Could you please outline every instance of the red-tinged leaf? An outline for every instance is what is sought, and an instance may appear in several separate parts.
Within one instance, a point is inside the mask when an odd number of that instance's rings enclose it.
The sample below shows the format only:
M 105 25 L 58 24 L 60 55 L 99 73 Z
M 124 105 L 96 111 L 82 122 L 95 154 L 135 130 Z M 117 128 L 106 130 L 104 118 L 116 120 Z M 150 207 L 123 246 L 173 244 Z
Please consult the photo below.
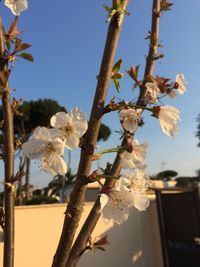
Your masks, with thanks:
M 22 43 L 21 39 L 17 38 L 15 41 L 15 45 L 14 52 L 12 53 L 17 54 L 15 53 L 20 52 L 24 50 L 29 48 L 30 46 L 31 48 L 31 45 L 26 43 Z
M 94 242 L 94 246 L 110 245 L 108 244 L 110 244 L 107 239 L 108 238 L 107 234 L 106 236 L 101 237 L 98 241 Z
M 29 48 L 30 46 L 31 48 L 31 45 L 26 43 L 22 43 L 20 47 L 20 50 L 18 51 L 22 51 Z
M 138 78 L 138 74 L 140 65 L 137 65 L 135 69 L 135 73 L 137 79 Z
M 22 53 L 18 55 L 17 56 L 22 58 L 31 62 L 34 62 L 34 59 L 32 55 L 28 53 Z

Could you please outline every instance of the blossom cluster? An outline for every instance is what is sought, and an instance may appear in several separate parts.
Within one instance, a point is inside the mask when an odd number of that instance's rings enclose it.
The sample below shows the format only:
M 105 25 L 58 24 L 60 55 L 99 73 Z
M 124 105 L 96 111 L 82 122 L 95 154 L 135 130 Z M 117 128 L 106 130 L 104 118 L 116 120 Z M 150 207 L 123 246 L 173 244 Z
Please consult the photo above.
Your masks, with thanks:
M 131 170 L 130 174 L 122 175 L 114 188 L 105 189 L 100 198 L 101 210 L 105 223 L 112 221 L 119 224 L 128 219 L 129 213 L 129 208 L 133 206 L 141 211 L 145 210 L 149 205 L 149 201 L 146 194 L 149 185 L 151 184 L 149 178 L 145 173 L 145 169 L 146 167 L 144 163 L 147 147 L 146 143 L 140 145 L 138 141 L 134 140 L 130 147 L 120 154 L 122 169 L 129 169 Z M 187 80 L 186 82 L 183 74 L 178 74 L 174 83 L 169 83 L 169 80 L 162 77 L 157 77 L 150 82 L 145 83 L 146 93 L 144 97 L 144 107 L 129 107 L 129 104 L 125 103 L 124 108 L 121 108 L 119 112 L 119 116 L 121 124 L 125 132 L 133 135 L 136 131 L 140 121 L 143 110 L 146 109 L 152 112 L 154 117 L 158 118 L 159 120 L 162 131 L 167 135 L 171 137 L 175 136 L 178 131 L 177 123 L 180 119 L 180 112 L 177 108 L 167 105 L 156 105 L 161 96 L 176 97 L 176 89 L 182 96 L 186 91 Z M 153 103 L 155 105 L 151 108 L 147 108 L 148 105 L 152 106 Z
M 66 148 L 70 150 L 79 147 L 80 138 L 84 135 L 88 127 L 87 119 L 85 113 L 81 112 L 79 108 L 76 107 L 69 112 L 70 113 L 60 112 L 56 113 L 51 119 L 50 121 L 52 128 L 49 129 L 45 127 L 38 126 L 34 131 L 32 135 L 30 140 L 26 142 L 22 145 L 22 149 L 26 157 L 33 159 L 38 159 L 39 164 L 42 169 L 52 175 L 60 174 L 61 175 L 65 175 L 67 171 L 67 165 L 63 158 L 64 156 L 64 149 Z
M 170 98 L 175 98 L 177 95 L 176 90 L 181 95 L 183 95 L 186 91 L 187 82 L 183 74 L 177 74 L 176 77 L 175 82 L 169 83 L 170 79 L 162 77 L 157 76 L 154 80 L 152 77 L 152 81 L 146 83 L 146 100 L 147 104 L 151 103 L 155 103 L 158 102 L 159 98 L 164 96 L 162 95 L 165 94 Z
M 129 215 L 129 208 L 134 206 L 136 208 L 140 211 L 144 211 L 149 205 L 149 200 L 146 194 L 146 190 L 147 190 L 150 184 L 149 177 L 145 174 L 145 170 L 146 166 L 144 164 L 147 148 L 147 143 L 139 144 L 138 140 L 134 140 L 131 146 L 131 151 L 126 150 L 120 154 L 122 169 L 129 169 L 130 173 L 122 175 L 114 188 L 106 188 L 101 195 L 100 199 L 102 215 L 105 223 L 112 221 L 116 223 L 120 224 L 127 220 Z
M 152 81 L 145 84 L 146 92 L 144 99 L 145 107 L 138 107 L 137 105 L 130 108 L 128 104 L 120 110 L 119 115 L 122 126 L 124 130 L 130 133 L 135 133 L 137 129 L 138 125 L 140 121 L 142 112 L 146 109 L 152 112 L 154 117 L 158 118 L 159 120 L 162 131 L 168 136 L 173 137 L 177 134 L 178 130 L 177 124 L 180 120 L 180 111 L 175 107 L 167 105 L 162 105 L 158 104 L 161 98 L 165 96 L 172 97 L 176 97 L 176 92 L 177 90 L 181 96 L 186 92 L 186 88 L 187 82 L 185 79 L 183 74 L 177 74 L 175 82 L 169 83 L 169 79 L 157 76 L 154 80 L 151 76 Z M 149 104 L 151 108 L 146 108 Z
M 177 96 L 176 92 L 177 90 L 180 95 L 183 95 L 186 91 L 187 82 L 183 74 L 178 74 L 177 73 L 176 78 L 174 83 L 169 83 L 169 79 L 168 79 L 161 77 L 156 77 L 156 79 L 152 82 L 150 82 L 146 83 L 146 96 L 147 104 L 154 104 L 158 102 L 160 98 L 166 95 L 171 98 L 173 98 Z M 168 105 L 164 106 L 163 106 L 158 105 L 153 107 L 153 115 L 159 119 L 160 125 L 163 132 L 167 135 L 171 137 L 175 136 L 178 131 L 177 123 L 180 121 L 180 112 L 177 108 Z

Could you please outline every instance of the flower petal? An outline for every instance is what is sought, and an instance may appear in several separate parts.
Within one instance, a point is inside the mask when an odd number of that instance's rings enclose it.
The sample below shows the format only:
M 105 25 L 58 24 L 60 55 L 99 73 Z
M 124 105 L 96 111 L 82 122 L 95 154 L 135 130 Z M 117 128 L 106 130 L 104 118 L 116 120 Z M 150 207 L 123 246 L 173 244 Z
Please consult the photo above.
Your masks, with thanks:
M 74 149 L 78 147 L 79 145 L 80 140 L 75 135 L 71 134 L 66 138 L 65 142 L 65 146 L 69 149 L 72 150 L 70 149 Z
M 64 112 L 59 112 L 57 113 L 53 116 L 52 117 L 50 121 L 52 127 L 60 129 L 64 128 L 69 124 L 71 124 L 71 118 L 68 113 Z
M 51 139 L 49 131 L 50 130 L 45 127 L 37 126 L 39 127 L 36 127 L 32 135 L 32 138 L 44 141 L 44 142 L 48 143 Z
M 67 171 L 67 165 L 63 158 L 59 156 L 55 153 L 52 153 L 51 158 L 49 158 L 45 160 L 43 160 L 42 165 L 42 169 L 47 172 L 51 174 L 52 175 L 60 174 L 61 175 L 65 175 Z
M 26 10 L 28 7 L 28 1 L 26 0 L 17 0 L 19 1 L 13 0 L 5 0 L 5 4 L 11 11 L 15 16 L 19 16 L 21 12 Z
M 102 199 L 100 199 L 100 201 L 102 206 L 101 210 L 103 218 L 106 224 L 107 223 L 111 221 L 113 221 L 118 224 L 120 224 L 127 220 L 129 215 L 129 207 L 133 206 L 134 204 L 134 200 L 132 196 L 131 192 L 126 190 L 117 191 L 113 190 L 106 195 L 107 194 L 102 194 Z
M 134 133 L 136 130 L 138 126 L 138 123 L 140 115 L 142 111 L 142 109 L 134 109 L 128 108 L 130 109 L 122 109 L 119 113 L 120 120 L 122 125 L 125 130 L 131 132 L 129 133 Z
M 45 150 L 46 150 L 47 144 L 41 140 L 34 139 L 30 139 L 32 140 L 26 142 L 22 145 L 22 149 L 24 153 L 26 156 L 27 157 L 31 159 L 35 159 L 41 157 Z
M 138 192 L 133 192 L 134 202 L 135 209 L 136 207 L 139 211 L 143 211 L 146 210 L 150 203 L 150 202 L 146 195 L 145 194 L 141 194 Z
M 64 153 L 65 144 L 61 139 L 57 138 L 56 137 L 55 141 L 52 141 L 51 143 L 53 147 L 54 148 L 56 153 L 60 156 L 62 156 Z

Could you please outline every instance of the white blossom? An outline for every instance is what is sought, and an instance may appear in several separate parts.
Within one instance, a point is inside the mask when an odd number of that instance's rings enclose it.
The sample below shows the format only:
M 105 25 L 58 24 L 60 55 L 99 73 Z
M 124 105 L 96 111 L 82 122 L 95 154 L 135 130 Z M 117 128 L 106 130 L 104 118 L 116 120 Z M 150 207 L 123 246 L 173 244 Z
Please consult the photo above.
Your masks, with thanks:
M 181 94 L 184 94 L 186 91 L 186 87 L 188 83 L 185 79 L 184 75 L 182 74 L 177 74 L 176 77 L 175 83 L 177 83 L 178 89 L 177 87 L 179 94 L 183 95 Z
M 40 165 L 43 170 L 53 175 L 59 174 L 64 176 L 67 171 L 67 166 L 62 156 L 63 156 L 64 152 L 64 145 L 63 141 L 59 138 L 57 136 L 57 131 L 54 130 L 56 129 L 48 129 L 44 127 L 43 127 L 38 126 L 34 131 L 31 139 L 22 145 L 22 149 L 27 158 L 34 159 L 38 159 Z
M 124 129 L 127 131 L 131 132 L 129 133 L 134 133 L 136 130 L 138 126 L 139 119 L 142 112 L 142 109 L 134 109 L 128 108 L 130 109 L 122 109 L 119 113 L 120 120 Z
M 153 111 L 155 116 L 158 117 L 162 131 L 167 135 L 171 137 L 173 137 L 177 134 L 178 130 L 177 124 L 180 119 L 180 111 L 176 108 L 175 107 L 166 105 L 167 106 L 159 106 L 153 107 Z
M 110 222 L 114 222 L 118 224 L 121 224 L 128 219 L 129 213 L 129 208 L 134 204 L 132 196 L 129 190 L 122 190 L 120 191 L 116 189 L 112 189 L 109 193 L 105 194 L 106 193 L 101 194 L 100 199 L 101 207 L 101 211 L 103 219 L 106 224 Z
M 157 82 L 155 81 L 151 82 L 146 83 L 146 99 L 148 103 L 153 103 L 157 102 L 157 98 L 160 92 L 160 90 L 157 85 Z
M 129 189 L 132 196 L 135 208 L 136 208 L 140 211 L 144 211 L 149 206 L 150 202 L 146 194 L 146 191 L 151 183 L 148 176 L 145 174 L 145 170 L 139 169 L 135 169 L 132 175 L 130 175 L 122 176 L 120 179 L 120 188 L 121 186 L 122 190 L 125 190 L 125 188 Z
M 141 144 L 139 144 L 138 140 L 134 140 L 134 141 L 132 144 L 132 152 L 125 151 L 120 154 L 122 168 L 129 168 L 131 169 L 136 167 L 138 163 L 139 164 L 144 163 L 144 160 L 146 156 L 147 151 L 147 147 L 148 147 L 147 143 Z
M 4 4 L 5 2 L 5 4 L 11 11 L 15 16 L 19 16 L 21 12 L 26 10 L 27 8 L 28 10 L 28 1 L 26 0 L 5 0 Z
M 80 139 L 86 131 L 88 127 L 88 125 L 86 115 L 84 112 L 80 112 L 79 108 L 76 107 L 69 112 L 70 113 L 60 112 L 56 113 L 51 119 L 51 126 L 57 129 L 59 129 L 60 134 L 60 138 L 61 138 L 66 141 L 65 142 L 65 146 L 69 149 L 73 149 L 79 146 Z

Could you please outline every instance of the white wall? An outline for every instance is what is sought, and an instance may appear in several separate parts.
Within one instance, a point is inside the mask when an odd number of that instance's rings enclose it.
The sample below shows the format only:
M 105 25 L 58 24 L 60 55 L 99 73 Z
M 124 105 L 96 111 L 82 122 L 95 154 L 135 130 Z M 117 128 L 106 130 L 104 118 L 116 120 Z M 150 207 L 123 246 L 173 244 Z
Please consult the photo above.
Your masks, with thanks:
M 82 258 L 78 266 L 83 267 L 95 266 L 96 267 L 132 267 L 162 267 L 161 251 L 155 202 L 153 200 L 150 206 L 146 212 L 139 212 L 135 209 L 132 209 L 129 220 L 120 226 L 118 225 L 113 226 L 112 224 L 106 225 L 100 220 L 94 232 L 93 236 L 108 235 L 108 240 L 111 244 L 106 247 L 106 252 L 99 251 L 95 252 L 87 252 Z M 64 217 L 65 205 L 60 204 L 58 205 L 47 205 L 15 207 L 16 224 L 15 245 L 15 267 L 50 267 L 60 234 Z M 92 204 L 90 203 L 85 205 L 82 223 L 91 208 Z M 3 242 L 0 241 L 0 266 L 2 266 L 3 250 Z

